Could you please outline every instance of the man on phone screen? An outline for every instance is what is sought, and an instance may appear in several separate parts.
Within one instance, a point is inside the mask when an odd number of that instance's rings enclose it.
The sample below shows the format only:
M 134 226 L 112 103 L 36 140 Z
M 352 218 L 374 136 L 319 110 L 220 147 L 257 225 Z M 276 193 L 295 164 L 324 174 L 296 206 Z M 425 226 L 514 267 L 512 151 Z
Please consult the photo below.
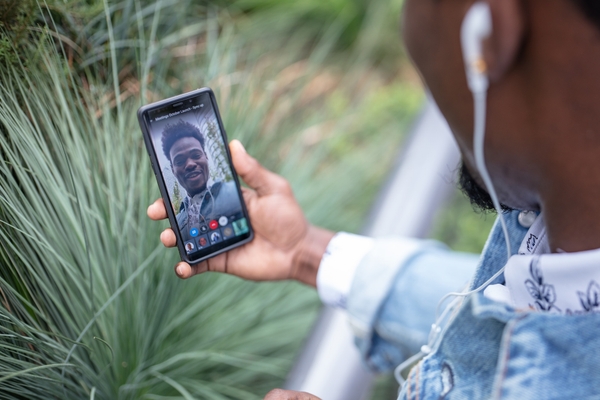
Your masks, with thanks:
M 241 206 L 239 202 L 236 187 L 233 181 L 227 182 L 217 181 L 208 186 L 210 176 L 209 161 L 205 148 L 205 138 L 198 127 L 188 122 L 181 120 L 175 123 L 167 125 L 162 132 L 162 148 L 165 156 L 170 162 L 173 173 L 179 184 L 185 190 L 187 194 L 181 203 L 180 208 L 177 212 L 177 221 L 184 242 L 190 241 L 199 234 L 216 228 L 219 224 L 223 226 L 241 215 Z
M 225 272 L 256 281 L 294 279 L 316 287 L 323 302 L 346 309 L 364 362 L 375 371 L 389 371 L 416 354 L 424 356 L 413 360 L 399 399 L 590 399 L 599 397 L 600 323 L 600 2 L 596 0 L 484 0 L 477 4 L 474 0 L 405 0 L 402 27 L 407 50 L 425 83 L 450 126 L 463 156 L 461 183 L 474 204 L 490 209 L 491 201 L 475 159 L 474 138 L 474 98 L 467 83 L 461 41 L 461 28 L 467 14 L 473 7 L 489 9 L 490 30 L 480 43 L 483 56 L 472 66 L 489 78 L 489 90 L 476 104 L 487 106 L 484 147 L 487 169 L 503 209 L 512 256 L 507 260 L 507 247 L 501 226 L 496 224 L 480 257 L 451 251 L 439 243 L 404 237 L 376 239 L 325 230 L 308 223 L 294 198 L 288 182 L 264 168 L 235 140 L 230 145 L 234 166 L 249 188 L 244 195 L 256 234 L 252 243 L 195 265 L 177 264 L 174 271 L 183 279 L 208 271 Z M 445 294 L 465 289 L 487 288 L 442 304 L 440 319 L 436 307 Z M 267 395 L 268 399 L 315 399 L 309 394 L 278 390 Z M 167 217 L 160 199 L 147 210 L 153 220 Z M 160 237 L 165 246 L 175 247 L 175 236 L 169 230 Z

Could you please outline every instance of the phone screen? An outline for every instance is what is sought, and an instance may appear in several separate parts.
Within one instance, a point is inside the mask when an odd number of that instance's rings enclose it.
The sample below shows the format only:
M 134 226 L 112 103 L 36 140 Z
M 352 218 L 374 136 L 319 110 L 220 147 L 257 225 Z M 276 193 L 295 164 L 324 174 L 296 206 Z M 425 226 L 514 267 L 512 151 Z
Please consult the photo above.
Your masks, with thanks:
M 160 102 L 155 108 L 151 105 L 143 108 L 143 115 L 154 154 L 155 172 L 160 171 L 163 187 L 168 196 L 167 206 L 172 208 L 179 234 L 178 240 L 182 243 L 188 259 L 192 261 L 201 259 L 246 240 L 251 236 L 249 223 L 235 174 L 230 163 L 220 119 L 217 114 L 212 92 L 206 91 L 193 96 L 179 96 L 170 102 Z

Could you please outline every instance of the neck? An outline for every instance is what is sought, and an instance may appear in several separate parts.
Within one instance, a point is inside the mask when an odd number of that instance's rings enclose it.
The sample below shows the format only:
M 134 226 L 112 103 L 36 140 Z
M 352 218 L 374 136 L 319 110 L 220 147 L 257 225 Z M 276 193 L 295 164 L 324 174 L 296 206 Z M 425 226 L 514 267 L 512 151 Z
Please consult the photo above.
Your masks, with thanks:
M 201 189 L 197 191 L 192 193 L 193 192 L 188 192 L 189 197 L 192 198 L 197 195 L 202 193 L 207 189 L 207 185 L 204 185 Z
M 578 80 L 574 78 L 570 89 L 557 90 L 562 84 L 555 84 L 555 91 L 541 91 L 541 95 L 546 99 L 545 106 L 538 107 L 533 111 L 537 116 L 533 130 L 536 144 L 530 144 L 531 161 L 536 164 L 529 169 L 534 171 L 535 183 L 541 209 L 544 213 L 552 252 L 563 250 L 567 252 L 581 251 L 600 248 L 600 114 L 596 109 L 600 101 L 600 86 L 590 89 L 588 84 L 585 91 L 583 85 L 576 91 Z
M 595 170 L 587 168 L 583 167 L 572 174 L 563 174 L 558 180 L 555 176 L 553 183 L 547 187 L 542 195 L 542 204 L 550 246 L 552 252 L 562 251 L 571 252 L 590 250 L 600 248 L 600 169 L 597 165 Z
M 580 11 L 569 2 L 539 2 L 533 17 L 526 60 L 527 90 L 528 109 L 530 125 L 527 133 L 532 138 L 524 145 L 528 150 L 527 157 L 530 161 L 540 207 L 544 213 L 550 246 L 553 252 L 561 250 L 568 252 L 582 251 L 600 248 L 600 113 L 597 108 L 600 103 L 600 81 L 597 76 L 600 69 L 600 29 L 581 17 Z

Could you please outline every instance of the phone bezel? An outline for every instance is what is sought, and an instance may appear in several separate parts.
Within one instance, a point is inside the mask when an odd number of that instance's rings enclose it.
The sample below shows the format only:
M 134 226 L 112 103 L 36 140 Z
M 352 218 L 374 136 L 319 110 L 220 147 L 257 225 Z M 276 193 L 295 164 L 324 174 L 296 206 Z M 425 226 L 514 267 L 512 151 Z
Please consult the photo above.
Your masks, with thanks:
M 228 143 L 226 132 L 224 128 L 214 92 L 208 87 L 198 89 L 149 104 L 140 107 L 137 113 L 139 123 L 142 131 L 147 152 L 150 158 L 152 168 L 160 190 L 161 196 L 164 202 L 171 228 L 175 233 L 177 240 L 177 247 L 179 251 L 181 260 L 191 264 L 196 264 L 203 261 L 243 245 L 251 241 L 254 237 L 254 232 L 242 193 L 237 173 L 233 165 Z M 241 205 L 243 214 L 247 221 L 249 232 L 241 236 L 247 236 L 246 237 L 232 244 L 196 258 L 190 258 L 185 249 L 184 243 L 178 226 L 175 213 L 170 205 L 170 199 L 153 143 L 147 116 L 149 112 L 157 108 L 161 108 L 202 95 L 203 94 L 208 94 L 214 111 L 222 138 L 224 142 L 228 161 L 237 190 Z

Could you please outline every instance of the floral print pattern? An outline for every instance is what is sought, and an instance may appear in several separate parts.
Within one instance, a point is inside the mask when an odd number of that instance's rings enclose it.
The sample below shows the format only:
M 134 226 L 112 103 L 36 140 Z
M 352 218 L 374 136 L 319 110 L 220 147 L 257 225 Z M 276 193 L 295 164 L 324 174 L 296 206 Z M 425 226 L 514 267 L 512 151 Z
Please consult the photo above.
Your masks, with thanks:
M 588 313 L 593 312 L 600 312 L 600 285 L 596 281 L 592 280 L 589 284 L 588 288 L 586 293 L 579 291 L 577 291 L 578 296 L 583 309 Z
M 556 294 L 554 285 L 544 283 L 543 275 L 539 265 L 539 257 L 534 257 L 530 265 L 530 274 L 532 278 L 525 281 L 525 285 L 529 293 L 534 298 L 534 304 L 529 306 L 539 311 L 553 311 L 562 312 L 559 308 L 554 305 L 556 301 Z

